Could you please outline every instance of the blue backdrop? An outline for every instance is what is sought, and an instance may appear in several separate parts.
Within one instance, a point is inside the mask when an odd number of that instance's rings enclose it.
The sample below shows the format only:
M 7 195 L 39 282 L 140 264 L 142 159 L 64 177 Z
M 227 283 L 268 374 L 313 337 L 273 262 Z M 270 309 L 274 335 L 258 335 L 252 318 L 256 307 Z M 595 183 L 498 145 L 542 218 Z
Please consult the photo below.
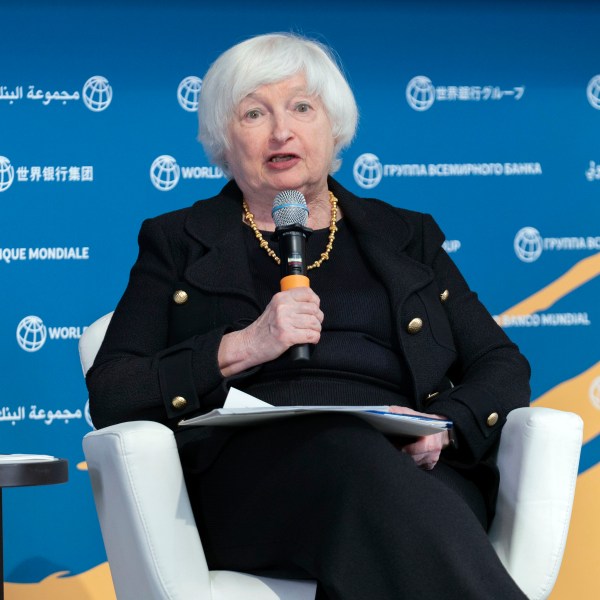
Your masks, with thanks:
M 197 144 L 196 100 L 203 74 L 222 51 L 248 36 L 271 31 L 297 31 L 329 44 L 338 52 L 361 112 L 358 134 L 336 177 L 353 192 L 433 214 L 447 234 L 449 250 L 471 284 L 533 364 L 533 401 L 581 413 L 586 424 L 579 495 L 600 492 L 600 358 L 598 353 L 600 276 L 600 8 L 594 2 L 347 2 L 306 0 L 299 4 L 132 0 L 128 1 L 0 2 L 0 244 L 2 381 L 0 407 L 0 451 L 52 454 L 70 459 L 70 482 L 61 486 L 12 490 L 5 494 L 5 568 L 7 581 L 27 585 L 8 588 L 13 597 L 34 597 L 42 579 L 62 571 L 82 578 L 105 560 L 80 441 L 91 428 L 87 412 L 87 394 L 78 361 L 77 342 L 85 326 L 116 306 L 137 253 L 136 234 L 143 219 L 213 195 L 226 182 Z M 574 520 L 577 547 L 569 546 L 563 577 L 588 581 L 581 588 L 600 590 L 580 566 L 598 549 L 597 539 Z M 581 509 L 576 518 L 593 519 Z M 93 598 L 91 590 L 76 597 Z

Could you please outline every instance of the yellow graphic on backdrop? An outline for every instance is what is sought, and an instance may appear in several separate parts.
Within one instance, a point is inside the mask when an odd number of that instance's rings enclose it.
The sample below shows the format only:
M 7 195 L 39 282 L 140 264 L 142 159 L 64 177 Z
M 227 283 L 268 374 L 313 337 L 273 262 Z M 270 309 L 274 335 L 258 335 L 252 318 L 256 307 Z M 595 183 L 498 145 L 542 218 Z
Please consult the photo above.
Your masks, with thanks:
M 70 577 L 67 572 L 60 572 L 52 574 L 38 583 L 5 583 L 5 594 L 7 600 L 117 600 L 113 587 L 108 563 L 103 563 L 88 571 Z
M 555 409 L 575 412 L 581 416 L 584 422 L 583 442 L 585 443 L 600 433 L 600 409 L 593 404 L 590 397 L 594 382 L 600 377 L 600 361 L 590 368 L 577 376 L 556 386 L 535 400 L 535 406 L 542 406 Z
M 600 565 L 600 521 L 597 517 L 598 501 L 600 490 L 600 464 L 584 472 L 578 478 L 574 504 L 567 542 L 563 561 L 555 587 L 549 600 L 597 600 L 600 596 L 600 585 L 598 579 L 598 569 Z
M 575 264 L 569 271 L 541 290 L 501 314 L 500 317 L 522 316 L 532 314 L 548 308 L 561 299 L 582 285 L 586 283 L 600 274 L 600 252 Z
M 534 401 L 536 405 L 563 410 L 577 412 L 584 419 L 584 442 L 594 437 L 600 433 L 600 410 L 590 401 L 590 391 L 593 383 L 600 375 L 600 361 L 579 375 L 556 386 Z M 578 288 L 600 275 L 600 252 L 578 262 L 563 275 L 545 287 L 501 314 L 498 318 L 499 322 L 508 321 L 513 317 L 530 315 L 549 308 L 554 304 Z M 598 354 L 596 348 L 590 348 L 591 353 L 596 352 L 596 358 Z M 594 358 L 594 354 L 590 354 L 590 358 Z

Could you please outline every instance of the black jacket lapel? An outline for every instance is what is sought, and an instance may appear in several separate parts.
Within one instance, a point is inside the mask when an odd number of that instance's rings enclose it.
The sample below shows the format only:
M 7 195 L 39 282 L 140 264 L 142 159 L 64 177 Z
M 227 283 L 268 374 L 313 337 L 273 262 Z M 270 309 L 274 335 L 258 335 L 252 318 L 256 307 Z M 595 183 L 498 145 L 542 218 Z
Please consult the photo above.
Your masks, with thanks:
M 235 182 L 229 182 L 217 196 L 195 203 L 186 222 L 186 232 L 201 244 L 202 252 L 187 268 L 184 275 L 188 282 L 199 289 L 219 294 L 236 294 L 245 296 L 258 306 L 249 266 L 241 224 L 242 212 L 242 195 Z
M 433 279 L 432 269 L 410 256 L 408 247 L 414 236 L 411 224 L 400 215 L 398 211 L 389 205 L 380 201 L 360 198 L 350 193 L 334 181 L 330 179 L 330 187 L 338 198 L 345 220 L 354 233 L 370 264 L 388 290 L 392 305 L 397 311 L 409 295 L 415 291 L 424 287 Z

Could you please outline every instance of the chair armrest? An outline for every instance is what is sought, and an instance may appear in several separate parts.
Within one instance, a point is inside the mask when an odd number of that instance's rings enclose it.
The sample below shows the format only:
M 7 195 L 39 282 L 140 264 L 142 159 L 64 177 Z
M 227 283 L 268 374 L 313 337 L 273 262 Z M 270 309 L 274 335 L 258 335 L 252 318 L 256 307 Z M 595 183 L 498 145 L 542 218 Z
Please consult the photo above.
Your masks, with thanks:
M 510 413 L 502 432 L 498 455 L 498 465 L 500 472 L 500 487 L 495 518 L 489 532 L 490 539 L 501 560 L 513 578 L 530 599 L 541 600 L 548 597 L 555 583 L 563 556 L 573 503 L 582 440 L 583 422 L 577 414 L 541 407 L 516 409 Z
M 119 424 L 86 434 L 83 443 L 96 505 L 114 584 L 119 600 L 189 600 L 193 598 L 211 598 L 211 586 L 205 557 L 189 501 L 173 433 L 169 428 L 154 422 L 138 421 Z

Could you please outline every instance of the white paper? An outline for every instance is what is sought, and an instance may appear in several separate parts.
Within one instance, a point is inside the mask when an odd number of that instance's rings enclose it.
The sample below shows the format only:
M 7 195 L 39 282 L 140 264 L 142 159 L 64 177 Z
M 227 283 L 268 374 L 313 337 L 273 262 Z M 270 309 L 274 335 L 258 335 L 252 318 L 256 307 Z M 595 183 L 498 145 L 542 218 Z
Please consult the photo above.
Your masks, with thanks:
M 22 462 L 35 461 L 42 461 L 57 460 L 57 458 L 53 456 L 48 455 L 34 454 L 0 454 L 0 463 Z
M 224 408 L 231 409 L 253 407 L 270 407 L 273 406 L 247 393 L 232 387 L 228 394 L 224 404 Z
M 389 412 L 389 406 L 299 406 L 275 407 L 235 388 L 231 388 L 223 408 L 216 409 L 206 414 L 180 421 L 179 426 L 239 426 L 256 425 L 269 420 L 287 418 L 301 415 L 323 413 L 345 413 L 354 415 L 370 423 L 379 430 L 390 435 L 402 435 L 416 437 L 428 435 L 452 428 L 452 422 L 443 420 L 413 415 L 407 415 Z

